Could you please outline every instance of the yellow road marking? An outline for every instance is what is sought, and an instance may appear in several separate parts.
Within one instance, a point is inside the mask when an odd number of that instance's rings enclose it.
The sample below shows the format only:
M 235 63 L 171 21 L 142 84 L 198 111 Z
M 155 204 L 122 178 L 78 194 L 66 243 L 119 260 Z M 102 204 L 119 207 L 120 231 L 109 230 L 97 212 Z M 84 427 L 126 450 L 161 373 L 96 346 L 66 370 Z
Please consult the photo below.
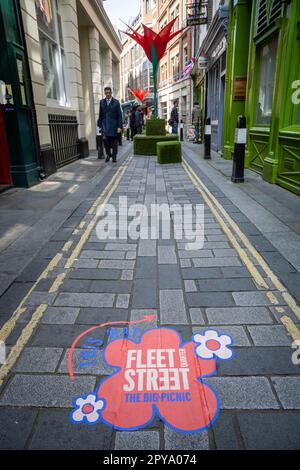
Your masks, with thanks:
M 96 214 L 88 225 L 80 240 L 65 264 L 65 268 L 67 269 L 71 268 L 75 261 L 78 257 L 83 247 L 94 228 L 96 224 L 100 214 Z M 110 198 L 112 194 L 115 190 L 123 176 L 127 168 L 121 168 L 121 171 L 119 171 L 118 177 L 115 179 L 113 184 L 110 188 L 103 201 L 102 199 L 102 195 L 97 199 L 97 203 L 95 207 L 101 204 L 101 212 L 103 211 L 106 203 Z
M 23 330 L 18 340 L 15 345 L 11 350 L 6 362 L 0 369 L 0 387 L 3 383 L 4 379 L 10 371 L 15 364 L 22 351 L 24 347 L 27 343 L 33 332 L 48 306 L 49 305 L 43 304 L 37 308 L 32 317 L 30 321 Z
M 5 342 L 5 341 L 11 333 L 15 327 L 17 322 L 21 316 L 26 310 L 26 307 L 23 306 L 26 301 L 34 290 L 40 281 L 47 278 L 48 274 L 53 270 L 62 258 L 62 254 L 58 253 L 51 261 L 46 268 L 33 285 L 29 291 L 26 295 L 22 300 L 17 308 L 14 312 L 10 319 L 4 324 L 0 331 L 0 340 Z
M 73 243 L 73 240 L 70 240 L 66 242 L 62 250 L 63 252 L 67 252 L 71 247 Z
M 274 293 L 269 291 L 269 292 L 266 293 L 266 294 L 268 298 L 271 302 L 272 304 L 276 305 L 277 303 L 277 306 L 279 302 L 274 294 Z
M 187 166 L 184 161 L 183 166 L 185 170 L 196 187 L 201 194 L 202 197 L 221 226 L 223 231 L 227 236 L 239 255 L 242 260 L 248 269 L 256 283 L 262 287 L 268 290 L 268 286 L 265 281 L 252 262 L 249 258 L 246 252 L 240 245 L 217 211 L 207 195 L 202 189 L 199 185 L 196 179 L 190 172 Z
M 16 362 L 22 351 L 28 342 L 48 306 L 47 304 L 41 304 L 35 311 L 32 316 L 31 319 L 22 331 L 21 335 L 12 349 L 5 364 L 0 369 L 0 388 L 4 379 L 10 371 Z M 24 298 L 8 322 L 4 325 L 0 331 L 0 340 L 4 341 L 11 333 L 15 326 L 17 321 L 21 315 L 27 309 L 22 307 L 22 306 L 41 279 L 46 279 L 49 273 L 59 262 L 63 257 L 63 253 L 58 253 L 49 264 Z M 100 196 L 96 201 L 95 208 L 103 198 L 103 194 L 106 194 L 105 198 L 102 202 L 103 206 L 111 195 L 119 183 L 127 169 L 124 163 L 118 170 L 115 176 L 110 182 Z M 99 214 L 96 214 L 91 222 L 88 226 L 80 241 L 67 261 L 66 266 L 71 266 L 81 250 L 84 242 L 93 228 L 91 224 L 96 224 Z M 65 272 L 57 276 L 48 292 L 52 293 L 57 291 L 59 287 L 63 282 L 67 273 Z
M 198 184 L 200 190 L 200 186 L 202 190 L 201 194 L 205 193 L 213 202 L 219 210 L 241 240 L 246 247 L 257 261 L 261 267 L 265 272 L 273 284 L 276 289 L 281 292 L 283 297 L 287 304 L 298 318 L 300 319 L 300 309 L 293 298 L 289 293 L 285 287 L 279 280 L 265 261 L 242 231 L 229 215 L 224 208 L 199 178 L 189 164 L 184 160 L 183 162 L 183 166 L 188 174 L 190 173 L 198 183 Z M 249 269 L 248 265 L 245 266 Z
M 285 309 L 281 307 L 275 307 L 275 310 L 279 313 L 284 313 Z
M 57 253 L 54 258 L 53 258 L 26 295 L 21 301 L 17 308 L 12 315 L 8 321 L 4 324 L 0 330 L 0 340 L 4 342 L 12 332 L 21 316 L 27 309 L 27 308 L 24 304 L 35 289 L 38 284 L 41 280 L 46 279 L 51 271 L 55 268 L 63 257 L 63 253 Z M 109 183 L 102 193 L 107 192 L 107 187 L 110 187 L 114 182 L 116 178 L 115 177 L 119 173 L 124 174 L 127 168 L 125 164 L 128 160 L 128 159 L 124 163 L 118 170 L 116 174 Z M 69 249 L 73 242 L 71 240 L 64 245 L 65 250 Z M 55 289 L 59 280 L 56 279 L 50 289 Z M 102 197 L 100 196 L 96 202 Z M 51 292 L 56 292 L 52 290 Z
M 300 331 L 292 320 L 292 319 L 287 316 L 284 316 L 280 319 L 283 324 L 287 330 L 294 340 L 300 340 Z
M 59 288 L 63 283 L 67 273 L 66 272 L 62 272 L 64 273 L 59 274 L 53 283 L 49 290 L 49 293 L 53 293 L 57 292 Z
M 86 221 L 82 221 L 79 225 L 79 228 L 82 229 L 83 229 L 86 223 Z

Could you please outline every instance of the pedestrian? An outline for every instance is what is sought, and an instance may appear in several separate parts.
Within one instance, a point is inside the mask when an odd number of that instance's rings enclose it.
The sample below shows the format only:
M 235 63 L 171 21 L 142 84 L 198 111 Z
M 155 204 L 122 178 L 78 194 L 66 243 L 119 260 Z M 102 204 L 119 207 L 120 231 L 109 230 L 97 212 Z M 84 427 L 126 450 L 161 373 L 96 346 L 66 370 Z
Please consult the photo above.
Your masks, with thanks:
M 137 126 L 136 117 L 137 105 L 134 105 L 131 112 L 130 117 L 130 123 L 131 137 L 132 142 L 134 137 L 137 133 Z
M 192 123 L 194 127 L 195 131 L 195 137 L 194 144 L 198 144 L 199 142 L 200 122 L 201 115 L 202 111 L 200 106 L 198 102 L 196 102 L 195 101 L 194 106 L 192 113 Z
M 136 113 L 136 120 L 137 134 L 142 134 L 143 127 L 144 121 L 144 119 L 142 111 L 140 107 L 138 107 Z
M 169 124 L 172 128 L 172 134 L 178 134 L 178 130 L 179 118 L 177 107 L 178 106 L 178 102 L 176 99 L 173 104 L 173 107 L 171 111 L 171 115 L 170 117 Z
M 123 127 L 123 119 L 120 102 L 112 96 L 112 91 L 111 87 L 107 86 L 104 90 L 105 98 L 100 101 L 100 106 L 99 115 L 98 126 L 102 133 L 105 148 L 106 152 L 106 162 L 110 162 L 109 161 L 111 157 L 114 163 L 117 161 L 118 146 L 119 140 L 119 136 L 122 131 Z

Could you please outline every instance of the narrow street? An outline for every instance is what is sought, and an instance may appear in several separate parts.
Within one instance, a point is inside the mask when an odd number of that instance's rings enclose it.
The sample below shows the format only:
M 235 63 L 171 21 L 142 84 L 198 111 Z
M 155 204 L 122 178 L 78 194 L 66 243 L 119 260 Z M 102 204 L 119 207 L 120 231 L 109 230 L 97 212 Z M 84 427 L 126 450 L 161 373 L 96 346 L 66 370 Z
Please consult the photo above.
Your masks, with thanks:
M 183 144 L 184 159 L 182 164 L 159 165 L 154 157 L 133 156 L 131 144 L 125 141 L 116 165 L 99 163 L 93 156 L 83 162 L 93 168 L 86 181 L 77 176 L 79 161 L 69 166 L 77 169 L 68 184 L 76 184 L 72 191 L 61 192 L 62 200 L 54 203 L 23 232 L 10 239 L 0 253 L 1 282 L 0 313 L 0 339 L 7 345 L 7 361 L 0 368 L 0 449 L 151 450 L 257 449 L 298 449 L 300 441 L 300 372 L 299 355 L 292 347 L 293 340 L 300 340 L 300 199 L 279 186 L 269 185 L 253 172 L 247 171 L 245 185 L 234 185 L 230 180 L 232 163 L 214 155 L 210 162 L 203 161 L 203 145 Z M 176 331 L 185 345 L 209 329 L 232 338 L 234 355 L 230 360 L 217 361 L 217 371 L 207 378 L 200 365 L 198 378 L 217 393 L 219 410 L 211 425 L 198 432 L 180 432 L 184 413 L 192 414 L 187 404 L 183 413 L 164 415 L 168 410 L 163 407 L 147 420 L 147 404 L 143 403 L 145 420 L 121 430 L 104 419 L 91 426 L 84 422 L 80 424 L 70 420 L 76 397 L 86 397 L 109 382 L 116 369 L 102 353 L 119 338 L 125 349 L 128 339 L 139 344 L 144 333 L 162 328 Z M 99 239 L 96 229 L 99 220 L 98 207 L 109 202 L 118 210 L 119 198 L 126 196 L 129 207 L 133 204 L 200 204 L 204 205 L 204 246 L 197 250 L 188 250 L 186 237 L 176 238 L 172 229 L 170 239 Z M 33 233 L 37 241 L 49 234 L 41 250 L 34 252 Z M 112 401 L 122 405 L 122 391 L 115 388 Z M 5 199 L 12 209 L 15 193 Z M 0 210 L 7 214 L 3 198 Z M 203 406 L 203 398 L 199 395 L 199 408 Z M 52 177 L 59 178 L 60 172 Z

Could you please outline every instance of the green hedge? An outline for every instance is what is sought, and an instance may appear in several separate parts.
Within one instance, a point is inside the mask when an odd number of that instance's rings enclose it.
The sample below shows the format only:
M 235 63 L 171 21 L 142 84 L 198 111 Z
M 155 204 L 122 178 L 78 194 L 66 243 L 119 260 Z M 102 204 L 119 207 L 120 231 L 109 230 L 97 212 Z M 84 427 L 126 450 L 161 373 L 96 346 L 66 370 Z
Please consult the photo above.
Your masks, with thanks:
M 147 119 L 146 122 L 146 135 L 149 136 L 165 136 L 166 134 L 166 124 L 165 119 Z
M 134 138 L 134 155 L 146 155 L 148 156 L 153 155 L 157 155 L 157 147 L 156 147 L 158 142 L 167 141 L 178 141 L 178 136 L 169 134 L 165 136 L 152 136 L 136 135 Z
M 181 143 L 177 141 L 178 142 L 174 142 L 170 141 L 172 142 L 158 142 L 157 145 L 157 154 L 158 160 L 157 158 L 158 163 L 163 164 L 173 163 L 177 163 L 182 161 L 182 152 Z

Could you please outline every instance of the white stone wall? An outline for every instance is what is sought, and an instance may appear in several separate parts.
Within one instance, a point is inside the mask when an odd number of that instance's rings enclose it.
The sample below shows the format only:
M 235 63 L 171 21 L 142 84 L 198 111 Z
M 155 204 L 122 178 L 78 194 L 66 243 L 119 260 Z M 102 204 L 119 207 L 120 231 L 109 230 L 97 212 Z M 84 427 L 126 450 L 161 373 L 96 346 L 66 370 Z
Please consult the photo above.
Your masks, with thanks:
M 121 44 L 106 14 L 102 4 L 95 1 L 83 0 L 58 0 L 59 8 L 61 12 L 65 53 L 67 66 L 66 75 L 68 102 L 67 106 L 61 106 L 57 103 L 47 101 L 41 58 L 41 51 L 35 5 L 35 0 L 20 0 L 26 38 L 33 89 L 34 98 L 37 114 L 38 127 L 41 145 L 51 143 L 48 117 L 49 113 L 76 115 L 79 123 L 79 137 L 86 137 L 89 141 L 90 148 L 95 150 L 96 130 L 96 124 L 99 112 L 99 101 L 103 95 L 103 87 L 109 84 L 113 89 L 116 97 L 119 98 L 120 82 L 120 64 Z M 85 18 L 83 22 L 78 8 L 85 11 Z
M 51 143 L 50 132 L 48 122 L 48 115 L 43 73 L 41 61 L 41 54 L 36 14 L 35 4 L 35 0 L 21 0 L 20 2 L 27 46 L 29 63 L 33 89 L 34 100 L 36 109 L 39 135 L 41 145 L 49 144 Z

